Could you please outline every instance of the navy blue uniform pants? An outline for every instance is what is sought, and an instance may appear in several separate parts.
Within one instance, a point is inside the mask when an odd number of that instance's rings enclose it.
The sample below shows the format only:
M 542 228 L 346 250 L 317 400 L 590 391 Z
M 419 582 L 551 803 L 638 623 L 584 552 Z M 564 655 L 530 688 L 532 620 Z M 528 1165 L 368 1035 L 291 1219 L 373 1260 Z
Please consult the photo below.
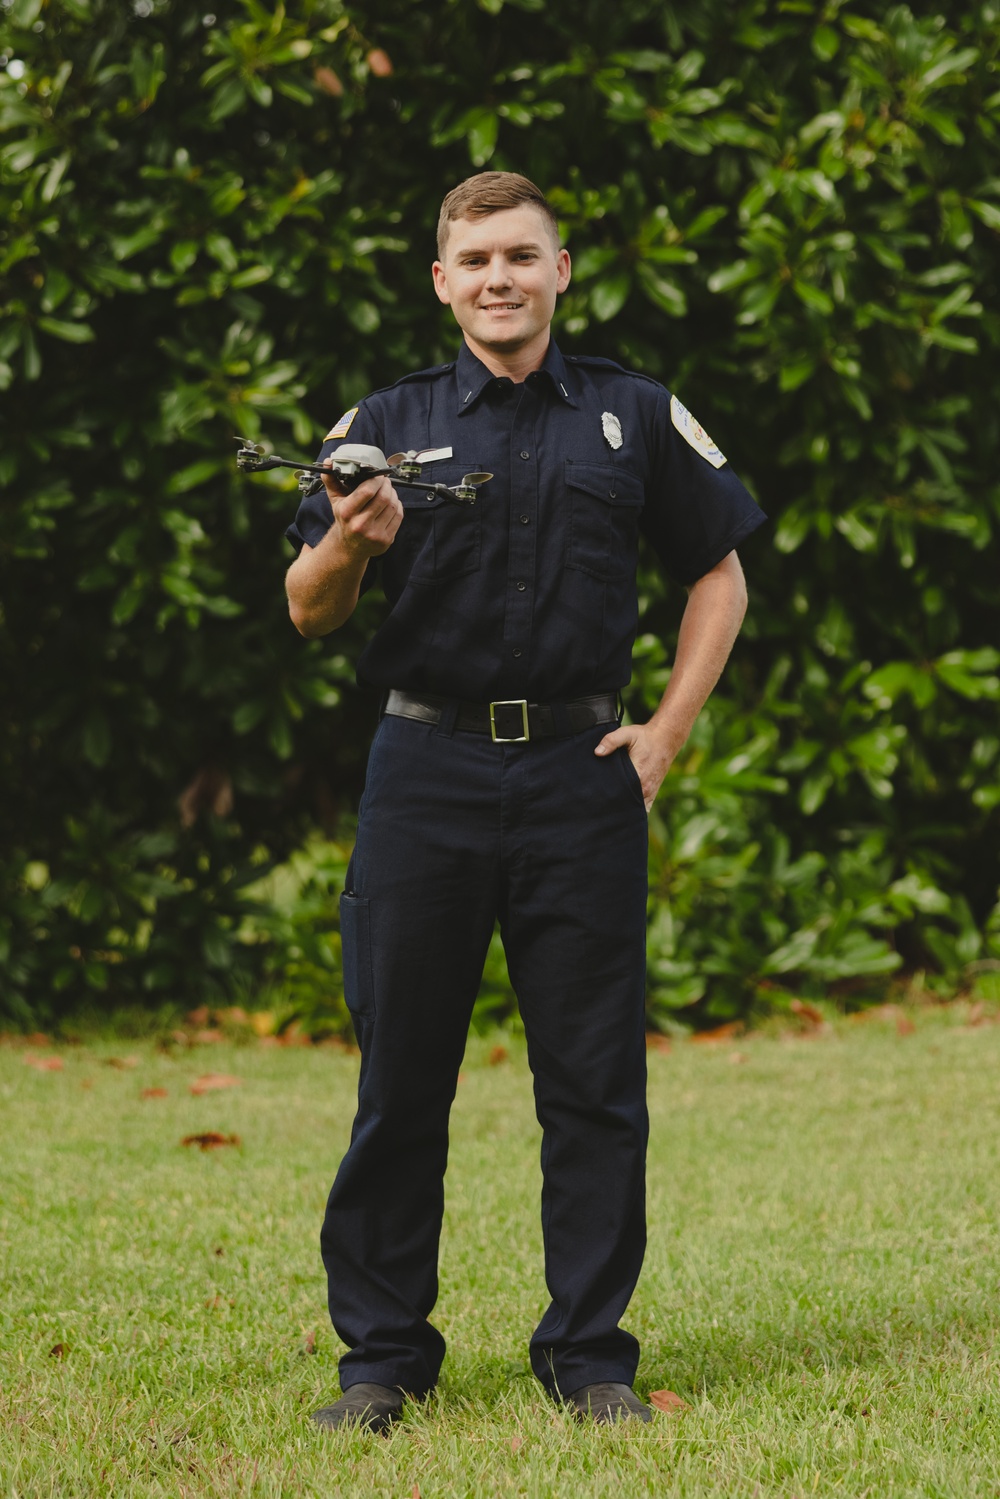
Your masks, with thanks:
M 494 744 L 489 737 L 387 716 L 380 722 L 371 751 L 355 849 L 341 908 L 345 992 L 361 1047 L 359 1101 L 350 1144 L 331 1191 L 321 1237 L 333 1325 L 349 1349 L 340 1366 L 342 1388 L 369 1380 L 421 1395 L 436 1385 L 445 1341 L 428 1320 L 435 1302 L 449 1113 L 488 945 L 497 917 L 525 1029 L 542 1142 L 542 1218 L 549 1305 L 530 1342 L 531 1367 L 553 1395 L 606 1379 L 632 1383 L 638 1360 L 638 1341 L 618 1325 L 636 1285 L 645 1247 L 644 1171 L 648 1124 L 645 1100 L 644 989 L 648 827 L 638 775 L 624 750 L 602 759 L 592 753 L 609 726 L 523 744 Z

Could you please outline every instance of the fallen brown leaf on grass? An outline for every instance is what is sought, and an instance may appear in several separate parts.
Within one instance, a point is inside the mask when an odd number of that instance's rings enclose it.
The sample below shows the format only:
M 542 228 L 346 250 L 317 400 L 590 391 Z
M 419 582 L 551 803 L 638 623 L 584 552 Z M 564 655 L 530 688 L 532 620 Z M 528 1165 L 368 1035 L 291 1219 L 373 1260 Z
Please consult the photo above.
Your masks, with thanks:
M 63 1358 L 67 1350 L 64 1343 L 60 1342 L 53 1345 L 49 1352 L 49 1356 L 59 1359 Z
M 645 1041 L 647 1051 L 658 1051 L 666 1054 L 671 1051 L 671 1043 L 668 1037 L 660 1033 L 649 1031 L 646 1032 Z
M 133 1054 L 126 1057 L 113 1056 L 104 1059 L 104 1065 L 121 1070 L 128 1070 L 136 1068 L 139 1063 L 139 1058 Z
M 140 1095 L 140 1099 L 155 1099 L 166 1098 L 168 1095 L 168 1089 L 161 1087 L 148 1087 L 141 1090 Z
M 209 1024 L 211 1016 L 208 1006 L 202 1005 L 189 1012 L 186 1017 L 188 1024 L 196 1028 L 204 1027 Z
M 36 1057 L 28 1053 L 24 1058 L 25 1064 L 39 1071 L 46 1072 L 63 1070 L 64 1064 L 62 1058 L 57 1056 L 45 1057 Z
M 729 1062 L 732 1064 L 740 1064 L 745 1063 L 748 1059 L 747 1054 L 739 1051 L 733 1051 L 729 1056 Z
M 193 1044 L 207 1045 L 221 1043 L 224 1039 L 224 1035 L 221 1029 L 212 1027 L 197 1030 L 192 1034 L 190 1039 Z
M 238 1146 L 242 1143 L 240 1137 L 236 1134 L 225 1135 L 218 1132 L 210 1131 L 182 1137 L 181 1146 L 190 1146 L 197 1145 L 202 1151 L 225 1146 Z
M 693 1033 L 689 1039 L 693 1042 L 704 1044 L 731 1040 L 742 1034 L 745 1028 L 743 1022 L 736 1020 L 721 1025 L 709 1031 Z
M 525 1438 L 519 1435 L 510 1439 L 510 1449 L 513 1454 L 516 1454 L 524 1444 Z
M 491 1049 L 488 1059 L 490 1066 L 496 1066 L 501 1064 L 508 1060 L 509 1053 L 506 1047 L 498 1044 Z
M 651 1393 L 649 1397 L 649 1403 L 656 1410 L 670 1414 L 678 1414 L 692 1409 L 691 1405 L 674 1392 L 667 1390 L 659 1390 Z
M 897 1017 L 896 1022 L 896 1026 L 897 1034 L 901 1037 L 908 1036 L 914 1034 L 916 1030 L 916 1026 L 912 1018 L 904 1013 L 900 1013 Z
M 210 1073 L 200 1077 L 190 1086 L 191 1095 L 199 1096 L 207 1092 L 221 1090 L 241 1086 L 242 1080 L 235 1076 L 218 1073 Z
M 311 1046 L 313 1042 L 312 1036 L 305 1030 L 299 1021 L 294 1020 L 279 1033 L 278 1039 L 282 1046 Z
M 24 1041 L 27 1046 L 37 1048 L 48 1047 L 51 1043 L 51 1038 L 44 1033 L 32 1033 L 24 1038 Z
M 823 1014 L 816 1006 L 798 999 L 791 999 L 789 1007 L 790 1011 L 814 1026 L 821 1026 L 825 1024 L 825 1018 Z
M 316 1352 L 316 1334 L 315 1330 L 310 1330 L 306 1332 L 304 1340 L 304 1353 L 308 1355 L 314 1355 Z

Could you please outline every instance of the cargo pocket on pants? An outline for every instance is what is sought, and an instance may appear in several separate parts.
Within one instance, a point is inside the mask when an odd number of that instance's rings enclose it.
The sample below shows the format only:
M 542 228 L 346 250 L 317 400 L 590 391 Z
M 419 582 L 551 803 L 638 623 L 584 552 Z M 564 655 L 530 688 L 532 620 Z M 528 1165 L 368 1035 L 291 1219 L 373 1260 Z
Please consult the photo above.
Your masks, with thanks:
M 340 899 L 340 920 L 344 993 L 346 1005 L 356 1022 L 369 1022 L 375 1019 L 375 1006 L 371 951 L 370 918 L 369 900 L 345 892 Z

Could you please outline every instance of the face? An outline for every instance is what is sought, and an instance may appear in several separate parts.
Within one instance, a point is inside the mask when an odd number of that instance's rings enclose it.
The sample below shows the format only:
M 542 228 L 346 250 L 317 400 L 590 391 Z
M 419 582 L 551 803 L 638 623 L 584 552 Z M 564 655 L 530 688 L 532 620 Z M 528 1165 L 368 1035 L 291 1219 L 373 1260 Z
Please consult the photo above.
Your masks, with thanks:
M 527 205 L 497 212 L 479 220 L 461 219 L 451 223 L 444 260 L 433 263 L 434 286 L 439 299 L 450 308 L 469 342 L 499 355 L 520 352 L 536 341 L 545 346 L 557 296 L 569 285 L 571 260 L 566 249 L 557 249 L 548 221 L 538 209 Z

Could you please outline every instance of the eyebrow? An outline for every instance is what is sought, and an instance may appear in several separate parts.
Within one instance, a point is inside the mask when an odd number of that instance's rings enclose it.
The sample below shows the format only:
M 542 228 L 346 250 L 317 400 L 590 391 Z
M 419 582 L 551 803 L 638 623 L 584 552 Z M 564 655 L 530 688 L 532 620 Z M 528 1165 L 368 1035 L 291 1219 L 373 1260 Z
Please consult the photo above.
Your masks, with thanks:
M 509 254 L 514 254 L 526 251 L 539 251 L 541 247 L 538 242 L 527 242 L 505 248 L 504 253 Z M 472 256 L 490 253 L 486 248 L 469 248 L 457 252 L 457 258 L 461 259 Z

